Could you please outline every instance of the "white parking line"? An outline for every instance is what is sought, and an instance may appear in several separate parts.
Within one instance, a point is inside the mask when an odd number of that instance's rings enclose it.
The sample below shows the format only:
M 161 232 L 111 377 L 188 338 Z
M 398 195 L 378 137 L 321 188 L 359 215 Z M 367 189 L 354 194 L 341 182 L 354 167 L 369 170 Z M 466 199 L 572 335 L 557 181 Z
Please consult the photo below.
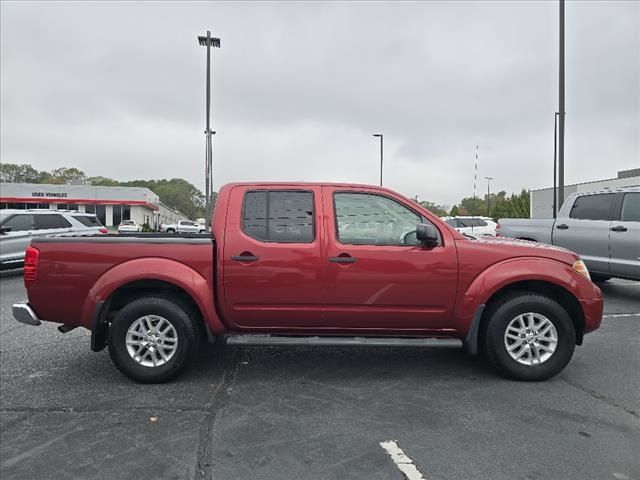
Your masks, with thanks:
M 403 451 L 397 444 L 396 441 L 387 441 L 385 442 L 380 442 L 380 446 L 389 454 L 395 464 L 408 480 L 426 480 L 422 474 L 413 463 L 413 462 Z
M 616 318 L 627 317 L 640 316 L 640 313 L 625 313 L 621 314 L 611 314 L 603 315 L 603 318 Z

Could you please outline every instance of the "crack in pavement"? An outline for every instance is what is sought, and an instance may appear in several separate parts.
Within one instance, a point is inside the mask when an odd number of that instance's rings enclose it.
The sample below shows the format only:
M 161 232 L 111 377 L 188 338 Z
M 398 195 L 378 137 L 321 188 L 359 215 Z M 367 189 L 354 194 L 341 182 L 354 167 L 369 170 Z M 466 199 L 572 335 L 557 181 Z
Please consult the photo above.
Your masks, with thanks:
M 198 438 L 198 444 L 194 480 L 205 480 L 206 478 L 213 479 L 213 472 L 212 470 L 213 464 L 209 462 L 212 456 L 213 440 L 213 429 L 216 421 L 219 415 L 229 401 L 231 393 L 235 385 L 240 366 L 240 354 L 237 349 L 234 354 L 225 354 L 226 364 L 223 370 L 223 378 L 214 391 L 211 396 L 205 407 L 207 414 L 202 422 Z M 205 473 L 208 468 L 210 474 Z
M 622 410 L 640 419 L 640 414 L 634 410 L 629 408 L 602 394 L 588 387 L 582 385 L 570 379 L 563 374 L 558 375 L 558 377 L 570 385 L 609 405 Z

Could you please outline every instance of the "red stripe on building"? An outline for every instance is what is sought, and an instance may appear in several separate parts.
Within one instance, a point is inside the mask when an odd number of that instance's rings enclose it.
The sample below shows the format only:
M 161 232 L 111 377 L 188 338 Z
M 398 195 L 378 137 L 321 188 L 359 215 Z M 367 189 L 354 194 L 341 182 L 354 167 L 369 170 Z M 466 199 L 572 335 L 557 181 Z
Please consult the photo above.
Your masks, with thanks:
M 152 210 L 159 210 L 159 207 L 144 201 L 136 200 L 107 200 L 85 199 L 81 199 L 61 197 L 57 197 L 53 198 L 49 197 L 28 197 L 24 198 L 16 197 L 0 197 L 0 202 L 13 203 L 28 203 L 37 204 L 42 203 L 65 204 L 82 204 L 105 205 L 125 205 L 144 206 Z

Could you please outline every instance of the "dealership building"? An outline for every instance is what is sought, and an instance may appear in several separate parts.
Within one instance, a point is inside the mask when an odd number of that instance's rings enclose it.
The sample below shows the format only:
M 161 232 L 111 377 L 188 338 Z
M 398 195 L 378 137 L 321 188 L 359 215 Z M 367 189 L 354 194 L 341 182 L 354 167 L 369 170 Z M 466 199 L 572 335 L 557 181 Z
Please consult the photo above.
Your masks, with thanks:
M 0 183 L 0 209 L 55 209 L 76 210 L 80 212 L 94 213 L 105 227 L 116 227 L 124 220 L 132 220 L 141 225 L 147 223 L 151 228 L 157 229 L 161 223 L 168 224 L 187 219 L 185 215 L 163 204 L 155 193 L 148 188 L 112 186 L 35 184 L 28 183 Z
M 608 188 L 616 188 L 628 186 L 640 186 L 640 168 L 628 170 L 619 171 L 616 178 L 605 179 L 582 183 L 569 185 L 565 185 L 564 190 L 565 199 L 571 194 L 577 192 L 581 193 L 602 190 Z M 530 191 L 530 218 L 553 218 L 553 200 L 554 198 L 553 187 L 540 189 Z M 558 205 L 559 210 L 562 205 Z

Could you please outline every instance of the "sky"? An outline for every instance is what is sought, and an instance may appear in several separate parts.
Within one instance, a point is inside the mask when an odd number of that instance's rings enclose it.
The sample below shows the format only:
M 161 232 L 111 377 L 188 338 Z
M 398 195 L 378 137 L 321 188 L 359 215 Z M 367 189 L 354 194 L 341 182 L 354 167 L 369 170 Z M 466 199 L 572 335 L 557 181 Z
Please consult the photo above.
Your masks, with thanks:
M 384 185 L 412 197 L 450 206 L 473 194 L 475 149 L 479 150 L 478 193 L 486 191 L 486 176 L 493 176 L 492 191 L 552 186 L 554 112 L 558 110 L 558 5 L 556 1 L 433 2 L 108 2 L 1 2 L 0 7 L 1 77 L 0 162 L 29 163 L 40 171 L 75 166 L 91 176 L 105 176 L 122 180 L 183 177 L 204 191 L 206 49 L 198 45 L 196 37 L 209 30 L 221 40 L 221 48 L 212 51 L 212 117 L 215 189 L 231 181 L 342 181 L 373 184 L 379 183 L 379 140 L 371 134 L 384 133 Z M 566 3 L 566 184 L 614 177 L 618 170 L 640 167 L 640 2 L 570 1 Z

